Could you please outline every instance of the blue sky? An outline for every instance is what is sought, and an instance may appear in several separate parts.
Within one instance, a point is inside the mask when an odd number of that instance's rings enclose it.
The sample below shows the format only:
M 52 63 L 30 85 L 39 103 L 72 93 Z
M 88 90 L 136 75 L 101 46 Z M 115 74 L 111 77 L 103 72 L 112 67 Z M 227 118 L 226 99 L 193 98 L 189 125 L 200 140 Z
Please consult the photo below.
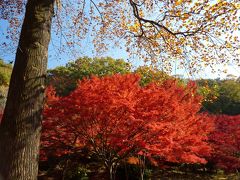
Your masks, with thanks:
M 91 42 L 92 40 L 91 36 L 89 35 L 83 40 L 81 40 L 84 45 L 84 47 L 80 48 L 76 48 L 65 46 L 65 47 L 68 51 L 62 53 L 61 48 L 65 48 L 60 46 L 62 45 L 60 44 L 64 44 L 66 40 L 62 37 L 60 41 L 60 37 L 55 34 L 55 32 L 52 32 L 52 35 L 51 40 L 49 46 L 49 57 L 48 68 L 53 68 L 57 66 L 61 66 L 64 65 L 70 61 L 76 60 L 77 58 L 85 56 L 94 57 L 98 56 L 94 49 L 94 47 Z M 9 26 L 8 22 L 4 20 L 0 20 L 0 44 L 7 43 L 8 47 L 9 48 L 1 48 L 0 51 L 0 58 L 7 62 L 13 61 L 15 57 L 16 48 L 17 44 L 12 43 L 7 37 L 6 39 L 7 33 L 6 34 L 7 30 L 8 30 Z M 109 51 L 104 54 L 100 55 L 104 57 L 109 56 L 115 58 L 120 58 L 125 60 L 129 59 L 127 57 L 127 53 L 120 49 L 119 48 L 117 49 L 110 45 L 109 50 Z

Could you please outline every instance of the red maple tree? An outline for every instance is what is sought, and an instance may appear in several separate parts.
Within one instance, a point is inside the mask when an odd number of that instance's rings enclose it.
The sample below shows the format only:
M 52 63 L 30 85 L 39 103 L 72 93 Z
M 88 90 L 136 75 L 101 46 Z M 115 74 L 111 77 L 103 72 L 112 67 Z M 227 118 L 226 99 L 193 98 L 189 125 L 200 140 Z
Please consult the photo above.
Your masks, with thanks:
M 210 118 L 205 114 L 198 114 L 201 97 L 196 94 L 196 87 L 192 82 L 185 87 L 178 86 L 176 82 L 172 80 L 167 81 L 161 85 L 151 84 L 143 88 L 139 84 L 140 79 L 138 75 L 130 74 L 128 75 L 117 75 L 100 78 L 95 77 L 79 82 L 77 89 L 68 96 L 59 98 L 54 95 L 54 91 L 50 87 L 48 104 L 45 109 L 43 125 L 42 146 L 42 153 L 49 157 L 50 154 L 59 155 L 80 151 L 84 147 L 88 147 L 89 151 L 103 161 L 110 172 L 114 171 L 120 160 L 135 154 L 143 154 L 146 156 L 158 156 L 167 161 L 177 162 L 206 163 L 205 157 L 209 155 L 212 150 L 206 141 L 209 133 L 212 129 Z
M 217 167 L 223 169 L 227 171 L 232 171 L 239 170 L 240 168 L 240 115 L 235 116 L 221 115 L 217 115 L 213 118 L 214 120 L 215 128 L 214 132 L 210 134 L 209 140 L 214 149 L 213 154 L 210 158 L 209 161 L 215 165 Z
M 201 97 L 196 94 L 196 86 L 192 81 L 185 88 L 177 86 L 176 82 L 170 80 L 159 86 L 152 84 L 145 89 L 149 91 L 149 97 L 145 96 L 148 106 L 152 107 L 150 117 L 146 117 L 145 121 L 152 118 L 152 122 L 147 124 L 148 130 L 152 133 L 146 133 L 145 135 L 148 142 L 146 146 L 147 152 L 151 155 L 157 155 L 166 161 L 174 162 L 195 163 L 206 163 L 205 157 L 210 156 L 211 149 L 207 142 L 207 134 L 213 130 L 213 125 L 212 121 L 208 115 L 199 112 L 201 105 Z

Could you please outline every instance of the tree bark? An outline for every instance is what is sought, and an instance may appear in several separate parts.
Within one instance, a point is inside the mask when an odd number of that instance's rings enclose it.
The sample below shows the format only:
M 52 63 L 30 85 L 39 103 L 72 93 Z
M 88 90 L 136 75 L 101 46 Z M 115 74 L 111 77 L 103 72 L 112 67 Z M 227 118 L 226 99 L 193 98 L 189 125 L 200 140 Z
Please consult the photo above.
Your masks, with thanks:
M 47 68 L 48 51 L 48 47 L 50 39 L 51 23 L 54 11 L 53 8 L 54 4 L 54 0 L 28 0 L 26 7 L 26 11 L 21 33 L 14 66 L 11 78 L 7 100 L 2 122 L 0 126 L 0 176 L 5 180 L 37 180 L 38 168 L 39 145 L 40 139 L 41 123 L 44 100 L 45 80 Z

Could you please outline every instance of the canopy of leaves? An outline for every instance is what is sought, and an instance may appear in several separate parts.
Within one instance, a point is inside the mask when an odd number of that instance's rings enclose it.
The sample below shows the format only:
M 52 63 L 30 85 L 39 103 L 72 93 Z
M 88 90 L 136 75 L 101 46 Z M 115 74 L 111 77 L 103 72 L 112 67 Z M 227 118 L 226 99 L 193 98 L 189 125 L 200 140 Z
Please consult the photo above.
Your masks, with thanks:
M 149 84 L 150 83 L 154 82 L 155 83 L 160 84 L 167 80 L 168 79 L 172 79 L 174 78 L 170 76 L 162 71 L 158 70 L 159 69 L 152 68 L 148 66 L 141 66 L 139 67 L 133 72 L 139 74 L 141 78 L 140 85 L 144 86 Z
M 62 66 L 48 71 L 48 83 L 56 88 L 57 94 L 62 95 L 66 95 L 70 92 L 76 88 L 77 82 L 78 80 L 82 80 L 84 78 L 89 78 L 93 75 L 100 77 L 108 75 L 118 74 L 123 74 L 130 73 L 131 69 L 131 65 L 123 60 L 121 59 L 114 59 L 110 57 L 102 58 L 96 58 L 82 57 L 84 58 L 80 58 L 73 62 L 68 63 L 65 68 Z
M 227 114 L 231 115 L 235 115 L 240 114 L 240 82 L 237 81 L 232 79 L 227 79 L 229 80 L 207 80 L 197 81 L 199 85 L 199 90 L 201 94 L 205 97 L 203 103 L 204 109 L 202 110 L 206 110 L 213 113 Z
M 225 80 L 220 83 L 219 96 L 216 101 L 215 104 L 219 104 L 219 105 L 221 108 L 221 113 L 233 115 L 240 114 L 240 82 L 239 82 L 232 80 Z
M 141 59 L 156 62 L 161 62 L 162 67 L 169 68 L 172 64 L 172 60 L 178 60 L 181 65 L 193 72 L 204 67 L 203 65 L 213 68 L 217 64 L 227 64 L 231 63 L 239 65 L 239 38 L 238 34 L 239 16 L 239 2 L 236 0 L 200 0 L 196 1 L 184 0 L 175 0 L 171 1 L 167 0 L 120 0 L 101 0 L 97 1 L 93 0 L 84 0 L 80 1 L 66 0 L 56 1 L 56 9 L 55 16 L 53 20 L 53 28 L 58 38 L 64 40 L 60 42 L 61 46 L 59 50 L 64 51 L 70 50 L 73 51 L 75 47 L 81 47 L 85 45 L 83 40 L 88 33 L 93 36 L 93 43 L 97 52 L 101 53 L 107 51 L 110 45 L 118 46 L 125 49 L 131 57 L 137 56 Z M 0 2 L 0 18 L 9 21 L 11 27 L 6 36 L 16 41 L 21 23 L 26 1 L 13 0 L 5 1 Z M 5 41 L 2 46 L 8 47 Z
M 43 125 L 42 146 L 42 155 L 48 156 L 55 155 L 61 155 L 65 153 L 72 153 L 77 152 L 84 147 L 87 147 L 91 153 L 97 156 L 106 163 L 110 162 L 116 162 L 131 155 L 138 154 L 149 156 L 158 156 L 165 161 L 178 162 L 193 162 L 206 163 L 204 157 L 208 156 L 211 149 L 206 141 L 208 133 L 212 130 L 212 125 L 210 119 L 204 114 L 198 114 L 200 107 L 200 101 L 201 97 L 196 94 L 196 88 L 193 83 L 189 83 L 185 88 L 177 86 L 176 82 L 172 80 L 168 80 L 160 85 L 153 84 L 142 87 L 139 85 L 140 77 L 131 74 L 127 75 L 116 74 L 112 76 L 106 76 L 101 78 L 95 77 L 91 79 L 85 79 L 79 83 L 77 87 L 69 96 L 57 98 L 53 90 L 48 91 L 48 102 L 45 109 Z

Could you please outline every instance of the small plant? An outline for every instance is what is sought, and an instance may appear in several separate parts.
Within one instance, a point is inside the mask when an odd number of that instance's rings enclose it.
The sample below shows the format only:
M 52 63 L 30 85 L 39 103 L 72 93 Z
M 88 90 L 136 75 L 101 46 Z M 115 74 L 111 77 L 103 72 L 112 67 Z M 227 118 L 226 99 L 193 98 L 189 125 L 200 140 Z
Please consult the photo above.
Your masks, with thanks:
M 88 177 L 88 173 L 90 173 L 90 170 L 80 164 L 78 164 L 78 165 L 74 167 L 75 166 L 71 166 L 70 169 L 69 167 L 64 177 L 65 180 L 85 180 L 89 179 Z

